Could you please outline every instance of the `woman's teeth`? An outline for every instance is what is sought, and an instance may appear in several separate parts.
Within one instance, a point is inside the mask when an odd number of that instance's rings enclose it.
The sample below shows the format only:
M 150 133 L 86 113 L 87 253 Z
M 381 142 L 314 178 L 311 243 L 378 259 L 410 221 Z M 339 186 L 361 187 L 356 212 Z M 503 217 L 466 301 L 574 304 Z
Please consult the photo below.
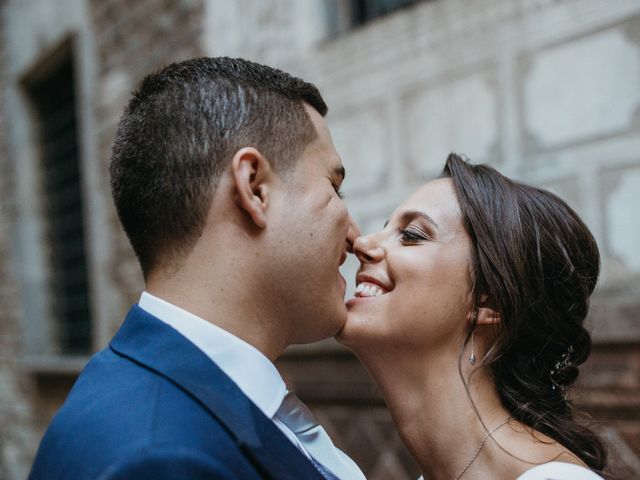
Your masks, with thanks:
M 375 297 L 380 296 L 386 293 L 383 289 L 373 283 L 363 282 L 358 285 L 355 292 L 355 297 Z

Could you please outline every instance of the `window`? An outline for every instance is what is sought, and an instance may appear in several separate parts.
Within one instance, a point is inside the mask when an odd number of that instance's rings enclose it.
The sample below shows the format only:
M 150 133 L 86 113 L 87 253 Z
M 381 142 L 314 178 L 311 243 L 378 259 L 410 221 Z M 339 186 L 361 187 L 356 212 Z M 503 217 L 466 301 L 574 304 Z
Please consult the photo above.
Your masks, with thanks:
M 54 324 L 53 334 L 56 352 L 63 354 L 87 354 L 91 347 L 91 315 L 84 231 L 84 217 L 79 160 L 79 146 L 73 56 L 70 44 L 63 54 L 56 57 L 57 61 L 45 73 L 26 83 L 27 95 L 32 104 L 39 157 L 40 197 L 40 209 L 43 219 L 48 274 L 47 291 L 48 304 Z
M 416 3 L 421 0 L 329 0 L 326 4 L 328 13 L 331 33 L 335 34 L 364 24 L 376 18 L 387 14 L 396 10 Z
M 358 26 L 378 17 L 384 15 L 402 7 L 415 3 L 417 0 L 350 0 L 351 22 L 351 26 Z

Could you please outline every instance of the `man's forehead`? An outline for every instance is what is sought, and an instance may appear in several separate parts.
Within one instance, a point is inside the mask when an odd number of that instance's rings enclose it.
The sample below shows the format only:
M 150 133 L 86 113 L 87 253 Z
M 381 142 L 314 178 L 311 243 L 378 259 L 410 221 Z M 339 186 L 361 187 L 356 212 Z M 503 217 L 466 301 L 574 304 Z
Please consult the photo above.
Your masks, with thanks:
M 323 151 L 322 155 L 326 161 L 326 165 L 330 173 L 344 179 L 346 173 L 340 156 L 334 146 L 330 130 L 324 118 L 312 107 L 305 103 L 304 106 L 315 128 L 317 135 L 316 139 L 312 141 L 309 146 L 317 151 Z
M 317 134 L 322 137 L 331 137 L 330 131 L 328 127 L 327 123 L 325 119 L 316 109 L 309 105 L 305 103 L 304 107 L 311 121 L 315 128 Z

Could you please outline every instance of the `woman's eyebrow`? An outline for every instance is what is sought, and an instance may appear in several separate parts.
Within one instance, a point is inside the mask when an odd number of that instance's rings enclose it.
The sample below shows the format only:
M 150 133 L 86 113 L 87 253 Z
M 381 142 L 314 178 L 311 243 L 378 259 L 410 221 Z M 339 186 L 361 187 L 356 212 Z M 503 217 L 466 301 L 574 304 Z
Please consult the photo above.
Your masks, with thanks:
M 429 215 L 426 212 L 418 210 L 409 210 L 402 213 L 401 217 L 404 223 L 408 222 L 416 218 L 420 218 L 426 221 L 432 225 L 437 229 L 439 228 L 437 222 Z
M 400 216 L 402 220 L 402 223 L 406 223 L 416 218 L 421 218 L 425 220 L 432 225 L 437 229 L 439 228 L 437 222 L 429 215 L 425 212 L 418 210 L 409 210 L 401 213 Z M 383 228 L 386 228 L 389 223 L 389 219 L 385 223 Z

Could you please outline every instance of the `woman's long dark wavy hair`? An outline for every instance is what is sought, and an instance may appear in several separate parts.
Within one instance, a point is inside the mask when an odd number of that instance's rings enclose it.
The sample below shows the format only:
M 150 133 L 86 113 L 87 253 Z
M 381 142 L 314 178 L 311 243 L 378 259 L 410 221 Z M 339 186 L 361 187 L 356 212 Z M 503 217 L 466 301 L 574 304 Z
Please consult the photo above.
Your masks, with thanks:
M 573 384 L 579 373 L 578 366 L 586 360 L 591 350 L 591 337 L 583 325 L 589 306 L 589 299 L 595 287 L 599 272 L 600 262 L 598 247 L 590 231 L 574 210 L 551 192 L 508 179 L 493 168 L 483 165 L 472 165 L 456 154 L 450 154 L 441 177 L 451 178 L 459 201 L 464 225 L 473 245 L 470 271 L 472 282 L 471 293 L 474 310 L 479 309 L 481 296 L 487 295 L 492 309 L 500 314 L 501 320 L 494 343 L 482 361 L 490 372 L 502 402 L 513 418 L 554 439 L 576 455 L 593 470 L 601 473 L 607 462 L 606 450 L 594 432 L 574 419 L 571 402 L 566 398 L 566 389 Z M 476 327 L 472 323 L 469 333 Z

